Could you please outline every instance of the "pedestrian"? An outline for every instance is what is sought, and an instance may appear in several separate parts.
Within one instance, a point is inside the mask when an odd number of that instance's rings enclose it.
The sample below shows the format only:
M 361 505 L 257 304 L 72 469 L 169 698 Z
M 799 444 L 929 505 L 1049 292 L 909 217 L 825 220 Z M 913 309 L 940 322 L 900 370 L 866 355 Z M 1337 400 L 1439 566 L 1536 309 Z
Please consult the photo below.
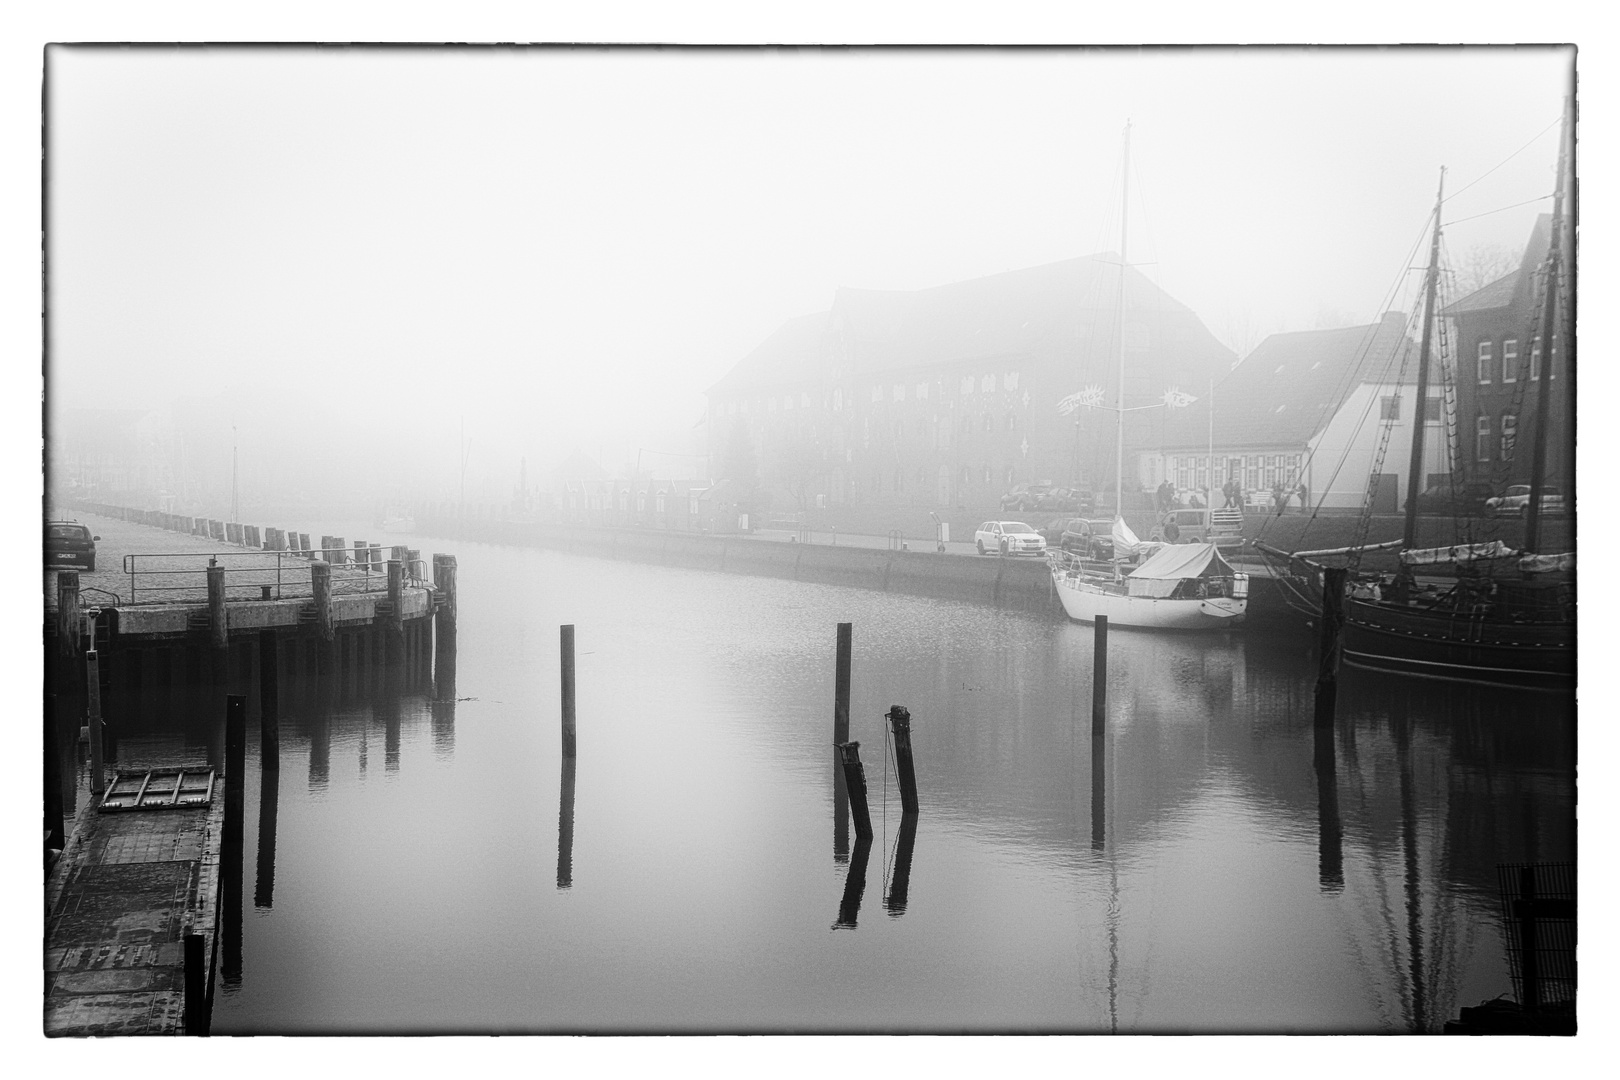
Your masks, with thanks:
M 1161 482 L 1157 490 L 1157 504 L 1159 511 L 1162 513 L 1169 510 L 1174 499 L 1174 491 L 1167 478 Z
M 1288 496 L 1281 482 L 1278 482 L 1273 485 L 1272 494 L 1276 516 L 1281 516 L 1284 512 L 1287 506 Z

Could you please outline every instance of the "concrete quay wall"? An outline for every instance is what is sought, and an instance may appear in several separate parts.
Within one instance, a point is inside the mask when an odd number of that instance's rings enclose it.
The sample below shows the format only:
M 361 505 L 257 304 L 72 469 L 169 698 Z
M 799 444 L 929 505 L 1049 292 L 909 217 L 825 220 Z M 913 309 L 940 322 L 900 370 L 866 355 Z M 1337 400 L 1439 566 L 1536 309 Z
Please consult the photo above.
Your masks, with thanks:
M 746 537 L 646 530 L 488 521 L 454 530 L 459 538 L 559 550 L 571 553 L 657 564 L 852 586 L 911 595 L 984 603 L 1043 613 L 1060 611 L 1045 560 L 973 556 L 820 544 L 804 544 Z

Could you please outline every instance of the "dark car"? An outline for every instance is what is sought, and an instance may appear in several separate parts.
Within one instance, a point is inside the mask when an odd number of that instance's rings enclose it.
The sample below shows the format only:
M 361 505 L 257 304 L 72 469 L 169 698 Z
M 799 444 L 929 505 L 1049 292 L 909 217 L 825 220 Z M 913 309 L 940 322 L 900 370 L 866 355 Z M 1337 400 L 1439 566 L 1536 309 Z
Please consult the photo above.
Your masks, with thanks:
M 1085 512 L 1091 508 L 1090 492 L 1083 492 L 1068 488 L 1054 487 L 1038 497 L 1035 509 L 1049 511 Z
M 52 521 L 45 524 L 44 535 L 44 552 L 46 565 L 80 565 L 89 572 L 95 569 L 95 542 L 99 540 L 99 536 L 94 536 L 86 526 L 73 521 Z
M 1112 523 L 1108 521 L 1093 521 L 1081 518 L 1069 519 L 1060 537 L 1059 546 L 1064 550 L 1089 560 L 1105 561 L 1113 557 Z
M 1052 485 L 1040 483 L 1022 483 L 1017 485 L 999 499 L 1002 510 L 1012 510 L 1029 511 L 1037 509 L 1041 499 L 1052 490 Z
M 1435 484 L 1418 494 L 1418 509 L 1420 513 L 1468 516 L 1484 516 L 1489 509 L 1488 502 L 1495 494 L 1489 482 L 1473 481 L 1460 486 L 1454 490 L 1450 483 Z

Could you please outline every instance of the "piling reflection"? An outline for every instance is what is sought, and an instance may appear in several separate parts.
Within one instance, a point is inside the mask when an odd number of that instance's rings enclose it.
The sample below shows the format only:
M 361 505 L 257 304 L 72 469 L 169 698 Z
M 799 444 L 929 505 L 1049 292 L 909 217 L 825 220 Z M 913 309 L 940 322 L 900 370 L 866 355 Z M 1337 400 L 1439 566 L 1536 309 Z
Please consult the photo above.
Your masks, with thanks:
M 279 769 L 265 768 L 260 771 L 260 791 L 256 875 L 254 906 L 259 909 L 268 909 L 272 907 L 274 887 L 279 779 Z
M 330 765 L 332 717 L 329 704 L 321 703 L 312 717 L 309 726 L 309 746 L 308 787 L 311 792 L 325 790 L 330 780 Z
M 1093 851 L 1103 851 L 1105 846 L 1106 813 L 1105 809 L 1106 761 L 1105 734 L 1094 733 L 1091 740 L 1091 788 L 1090 797 L 1091 847 Z
M 573 852 L 576 764 L 576 758 L 570 754 L 562 757 L 559 805 L 557 882 L 557 889 L 570 889 L 573 882 Z
M 896 847 L 888 894 L 884 901 L 884 906 L 889 915 L 896 918 L 905 913 L 908 900 L 910 876 L 919 814 L 906 812 L 902 817 Z
M 399 768 L 400 742 L 400 723 L 401 701 L 397 692 L 390 688 L 378 704 L 384 726 L 385 744 L 385 773 L 396 773 Z
M 838 913 L 834 928 L 856 929 L 860 905 L 864 891 L 872 838 L 862 834 L 857 839 L 850 860 Z
M 1314 763 L 1318 792 L 1318 826 L 1319 886 L 1322 892 L 1341 892 L 1344 887 L 1342 836 L 1338 797 L 1335 738 L 1334 728 L 1329 724 L 1317 724 L 1314 728 Z
M 431 737 L 435 759 L 445 760 L 453 756 L 455 747 L 455 732 L 456 702 L 452 700 L 434 700 L 430 702 L 431 724 Z

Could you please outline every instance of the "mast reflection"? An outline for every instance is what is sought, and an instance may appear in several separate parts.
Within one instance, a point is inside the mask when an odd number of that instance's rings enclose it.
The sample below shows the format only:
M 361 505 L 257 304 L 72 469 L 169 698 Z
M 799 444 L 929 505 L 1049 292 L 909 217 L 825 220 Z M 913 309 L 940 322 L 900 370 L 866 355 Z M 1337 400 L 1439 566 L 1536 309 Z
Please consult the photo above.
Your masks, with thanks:
M 255 895 L 253 904 L 257 908 L 268 909 L 272 907 L 274 884 L 279 782 L 279 769 L 260 769 L 260 798 Z

